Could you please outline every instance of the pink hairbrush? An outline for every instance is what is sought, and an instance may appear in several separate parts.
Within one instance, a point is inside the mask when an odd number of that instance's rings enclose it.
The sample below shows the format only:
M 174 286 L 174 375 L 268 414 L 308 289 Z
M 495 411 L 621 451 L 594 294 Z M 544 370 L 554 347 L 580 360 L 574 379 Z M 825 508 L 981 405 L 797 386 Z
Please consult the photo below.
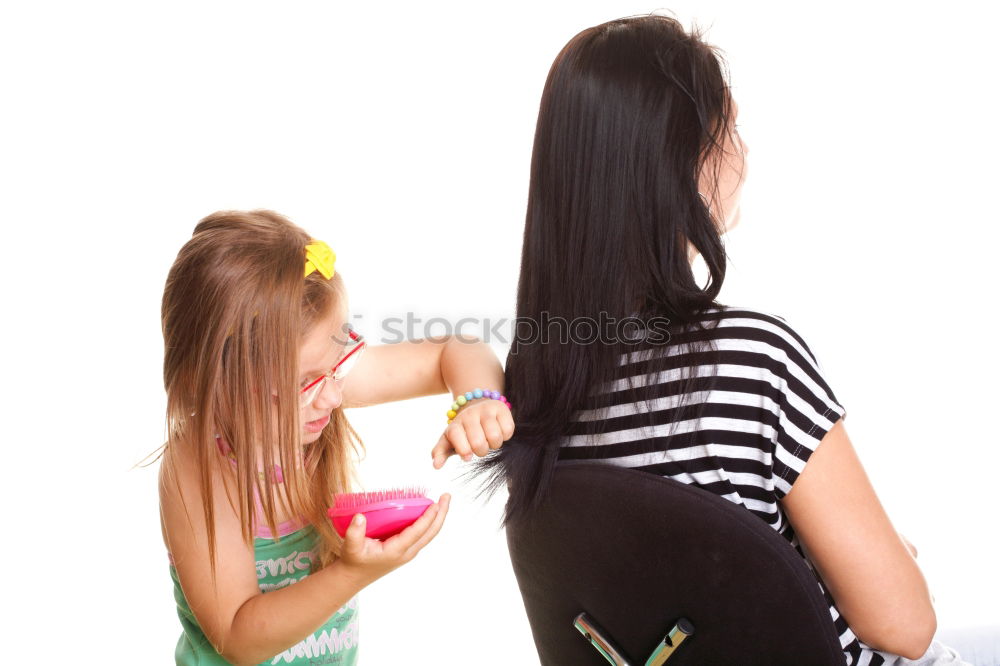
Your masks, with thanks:
M 336 494 L 334 506 L 328 509 L 328 514 L 338 535 L 344 537 L 354 515 L 361 513 L 366 516 L 366 537 L 376 539 L 385 539 L 397 534 L 417 520 L 434 502 L 424 496 L 424 489 L 408 488 L 369 492 Z

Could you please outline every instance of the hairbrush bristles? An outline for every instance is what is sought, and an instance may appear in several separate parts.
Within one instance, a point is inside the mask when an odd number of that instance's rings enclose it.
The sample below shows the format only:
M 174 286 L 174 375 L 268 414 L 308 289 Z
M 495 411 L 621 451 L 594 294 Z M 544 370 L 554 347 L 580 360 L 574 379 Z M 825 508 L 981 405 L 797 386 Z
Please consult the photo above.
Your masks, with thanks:
M 392 500 L 423 498 L 426 494 L 426 488 L 420 487 L 406 487 L 364 492 L 339 494 L 335 498 L 334 509 L 339 510 L 360 508 L 369 505 Z

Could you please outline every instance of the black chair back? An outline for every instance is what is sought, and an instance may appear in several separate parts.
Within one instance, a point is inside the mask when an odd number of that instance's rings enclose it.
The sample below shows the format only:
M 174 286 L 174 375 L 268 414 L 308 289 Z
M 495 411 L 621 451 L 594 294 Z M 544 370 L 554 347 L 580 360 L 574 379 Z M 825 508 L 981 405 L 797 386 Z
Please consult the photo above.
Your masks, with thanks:
M 631 664 L 642 664 L 678 619 L 685 618 L 694 625 L 694 633 L 681 644 L 667 662 L 668 666 L 728 664 L 743 666 L 844 665 L 845 657 L 816 577 L 788 541 L 747 509 L 700 488 L 644 472 L 597 462 L 559 462 L 540 508 L 507 525 L 508 547 L 541 663 L 545 666 L 597 666 L 608 663 L 574 626 L 574 619 L 583 611 L 621 647 Z

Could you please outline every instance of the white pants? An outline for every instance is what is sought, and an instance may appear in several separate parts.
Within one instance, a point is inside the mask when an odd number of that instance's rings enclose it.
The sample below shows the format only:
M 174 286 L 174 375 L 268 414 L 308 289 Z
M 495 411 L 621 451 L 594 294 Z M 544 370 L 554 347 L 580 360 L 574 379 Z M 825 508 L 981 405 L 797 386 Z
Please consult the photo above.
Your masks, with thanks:
M 887 653 L 878 653 L 886 658 L 886 666 L 1000 666 L 1000 627 L 994 626 L 987 627 L 948 629 L 938 631 L 926 653 L 917 660 L 910 660 Z

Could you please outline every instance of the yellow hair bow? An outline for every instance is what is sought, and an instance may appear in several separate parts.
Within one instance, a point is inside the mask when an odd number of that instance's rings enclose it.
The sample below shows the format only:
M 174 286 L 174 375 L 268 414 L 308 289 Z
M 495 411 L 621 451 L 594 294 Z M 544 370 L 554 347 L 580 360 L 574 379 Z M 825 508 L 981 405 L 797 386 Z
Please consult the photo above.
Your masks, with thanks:
M 305 272 L 304 276 L 309 276 L 313 271 L 318 271 L 328 280 L 332 278 L 335 272 L 334 267 L 336 256 L 332 250 L 324 241 L 313 240 L 305 247 L 306 253 Z

